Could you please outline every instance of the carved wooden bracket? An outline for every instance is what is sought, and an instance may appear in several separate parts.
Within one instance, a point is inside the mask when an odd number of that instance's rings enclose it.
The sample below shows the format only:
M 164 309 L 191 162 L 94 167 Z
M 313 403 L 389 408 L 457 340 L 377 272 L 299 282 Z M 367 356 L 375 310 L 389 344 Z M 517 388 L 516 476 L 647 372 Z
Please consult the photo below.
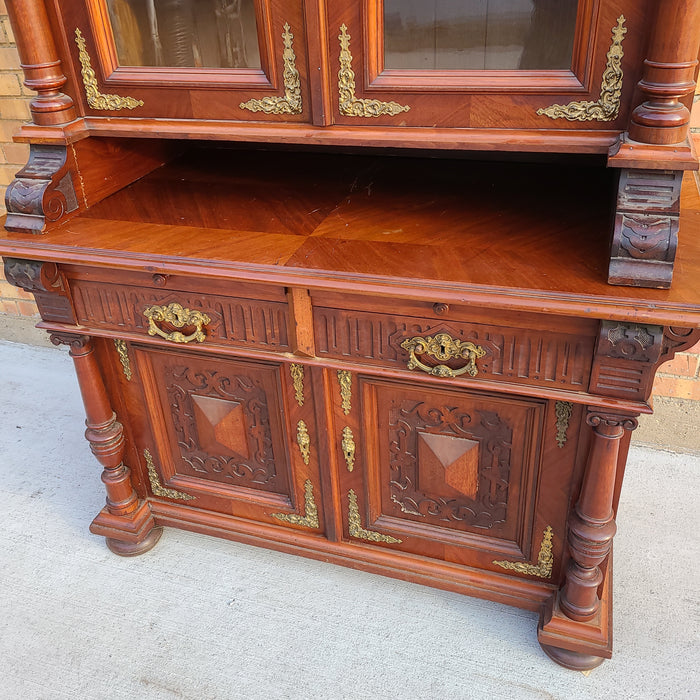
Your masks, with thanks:
M 44 233 L 48 223 L 59 221 L 63 216 L 78 209 L 78 202 L 67 160 L 67 150 L 65 146 L 31 144 L 30 157 L 25 167 L 20 170 L 6 192 L 5 202 L 8 214 L 5 227 L 9 231 L 27 233 Z
M 620 175 L 608 280 L 612 284 L 616 284 L 658 288 L 669 288 L 671 284 L 679 226 L 681 184 L 683 176 L 683 170 L 648 170 L 622 169 Z
M 68 289 L 56 264 L 37 261 L 11 258 L 4 258 L 4 268 L 5 276 L 8 282 L 33 294 L 43 320 L 57 322 L 74 324 L 76 321 L 70 300 Z
M 678 352 L 692 347 L 700 338 L 700 330 L 684 329 L 603 321 L 601 323 L 589 388 L 589 392 L 603 395 L 634 400 L 646 401 L 650 397 L 655 373 L 659 365 L 671 359 Z

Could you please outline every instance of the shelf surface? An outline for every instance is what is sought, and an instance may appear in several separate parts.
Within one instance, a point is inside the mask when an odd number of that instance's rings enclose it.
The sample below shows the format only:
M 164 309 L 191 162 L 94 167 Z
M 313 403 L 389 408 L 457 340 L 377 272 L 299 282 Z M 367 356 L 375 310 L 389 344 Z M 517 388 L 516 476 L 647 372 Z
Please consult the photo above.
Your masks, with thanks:
M 155 171 L 42 236 L 4 233 L 0 245 L 2 255 L 158 272 L 188 272 L 205 277 L 276 281 L 280 284 L 463 302 L 505 308 L 693 326 L 700 326 L 700 199 L 691 174 L 685 177 L 680 239 L 672 287 L 669 291 L 613 286 L 606 282 L 615 172 L 599 164 L 507 163 L 466 160 L 263 151 L 198 149 Z

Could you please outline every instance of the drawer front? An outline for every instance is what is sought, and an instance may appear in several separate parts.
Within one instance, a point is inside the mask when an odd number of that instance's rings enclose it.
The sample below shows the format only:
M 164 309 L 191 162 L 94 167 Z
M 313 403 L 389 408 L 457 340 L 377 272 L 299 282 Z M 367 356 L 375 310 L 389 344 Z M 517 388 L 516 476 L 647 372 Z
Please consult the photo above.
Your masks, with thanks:
M 448 367 L 458 376 L 484 378 L 578 390 L 587 390 L 594 345 L 594 336 L 545 330 L 496 326 L 481 322 L 473 323 L 456 320 L 441 320 L 321 307 L 315 308 L 315 328 L 316 350 L 318 356 L 417 371 L 426 371 L 440 365 Z M 474 358 L 475 373 L 463 371 L 468 362 L 463 356 L 444 359 L 446 353 L 421 353 L 418 364 L 412 361 L 411 346 L 424 345 L 419 339 L 433 339 L 443 333 L 459 343 L 470 343 L 479 348 Z
M 208 345 L 242 345 L 273 351 L 287 351 L 290 347 L 288 333 L 288 306 L 286 302 L 183 291 L 157 289 L 87 280 L 73 280 L 71 290 L 78 322 L 88 328 L 130 332 L 163 337 L 180 343 L 187 342 L 194 347 L 203 342 Z M 178 328 L 157 314 L 152 314 L 152 324 L 145 312 L 157 306 L 166 313 L 171 304 L 178 304 L 185 310 L 200 312 L 203 316 L 197 317 L 188 313 L 184 325 Z M 178 332 L 190 340 L 173 339 L 172 332 Z M 200 328 L 202 335 L 189 338 Z

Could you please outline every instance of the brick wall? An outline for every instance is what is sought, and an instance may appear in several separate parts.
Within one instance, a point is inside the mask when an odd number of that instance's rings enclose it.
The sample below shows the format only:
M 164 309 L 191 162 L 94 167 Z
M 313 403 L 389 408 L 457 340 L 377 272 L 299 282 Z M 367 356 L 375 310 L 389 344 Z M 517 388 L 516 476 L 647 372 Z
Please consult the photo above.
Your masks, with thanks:
M 22 85 L 18 58 L 4 0 L 0 0 L 0 213 L 4 213 L 4 194 L 7 186 L 12 180 L 16 171 L 27 161 L 28 147 L 12 143 L 12 136 L 23 122 L 29 120 L 28 95 L 33 94 Z M 670 362 L 663 365 L 655 383 L 654 394 L 660 396 L 696 400 L 700 401 L 700 343 L 688 352 L 679 354 Z M 7 283 L 0 268 L 0 313 L 15 316 L 38 316 L 37 308 L 31 295 Z M 700 103 L 693 113 L 692 127 L 696 135 L 696 144 L 700 151 Z

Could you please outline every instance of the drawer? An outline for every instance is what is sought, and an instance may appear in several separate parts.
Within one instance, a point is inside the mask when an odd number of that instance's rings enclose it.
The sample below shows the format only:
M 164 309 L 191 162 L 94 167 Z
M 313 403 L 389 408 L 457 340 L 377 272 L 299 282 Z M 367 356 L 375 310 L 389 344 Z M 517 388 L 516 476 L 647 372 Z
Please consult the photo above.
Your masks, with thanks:
M 118 275 L 113 270 L 95 274 L 80 273 L 79 277 L 68 276 L 77 322 L 90 329 L 117 331 L 160 337 L 175 343 L 188 343 L 193 347 L 203 343 L 207 345 L 236 345 L 283 352 L 289 350 L 289 308 L 283 288 L 264 285 L 195 280 L 186 277 L 138 274 Z M 178 304 L 183 310 L 175 323 L 166 313 L 175 309 Z
M 596 321 L 572 321 L 568 319 L 534 314 L 495 314 L 460 306 L 423 302 L 403 302 L 389 299 L 351 298 L 329 295 L 313 298 L 316 352 L 319 357 L 345 360 L 383 367 L 427 372 L 438 366 L 447 367 L 453 374 L 434 371 L 432 376 L 482 378 L 576 390 L 587 390 L 597 329 Z M 466 342 L 477 348 L 473 357 L 472 371 L 467 367 L 469 360 L 454 355 L 464 349 Z M 396 314 L 382 311 L 388 307 L 396 308 Z

